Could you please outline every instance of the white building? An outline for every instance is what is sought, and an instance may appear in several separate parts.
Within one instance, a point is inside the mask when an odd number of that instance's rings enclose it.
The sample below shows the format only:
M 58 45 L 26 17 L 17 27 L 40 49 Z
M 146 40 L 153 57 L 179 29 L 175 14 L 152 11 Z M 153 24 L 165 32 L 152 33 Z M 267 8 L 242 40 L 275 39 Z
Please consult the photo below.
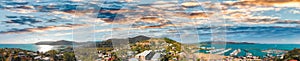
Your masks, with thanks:
M 152 56 L 151 61 L 160 61 L 161 54 L 159 53 L 155 53 L 153 57 Z
M 150 52 L 151 54 L 151 50 L 147 50 L 143 52 L 136 55 L 135 58 L 137 58 L 143 61 L 147 60 L 146 59 L 146 57 Z

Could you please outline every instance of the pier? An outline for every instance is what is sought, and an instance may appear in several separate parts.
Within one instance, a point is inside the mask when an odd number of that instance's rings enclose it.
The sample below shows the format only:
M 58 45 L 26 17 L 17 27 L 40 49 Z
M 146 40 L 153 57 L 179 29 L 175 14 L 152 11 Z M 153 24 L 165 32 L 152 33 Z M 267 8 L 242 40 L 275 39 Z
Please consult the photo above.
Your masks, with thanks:
M 230 56 L 236 56 L 237 54 L 241 52 L 241 50 L 240 49 L 236 49 L 238 50 L 234 50 L 231 54 L 230 52 Z
M 217 53 L 214 53 L 219 55 L 221 54 L 225 54 L 224 53 L 229 51 L 233 49 L 230 48 L 228 49 L 227 49 Z
M 223 47 L 222 49 L 219 49 L 211 50 L 208 51 L 206 52 L 213 53 L 220 51 L 225 50 Z

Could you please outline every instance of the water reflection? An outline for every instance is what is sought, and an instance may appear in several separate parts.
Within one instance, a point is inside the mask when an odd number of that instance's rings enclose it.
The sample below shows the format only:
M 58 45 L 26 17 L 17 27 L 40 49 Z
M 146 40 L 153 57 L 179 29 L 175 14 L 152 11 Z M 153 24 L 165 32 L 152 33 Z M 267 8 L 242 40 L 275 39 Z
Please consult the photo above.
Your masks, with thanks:
M 38 51 L 42 52 L 46 52 L 50 50 L 54 49 L 55 46 L 49 45 L 37 45 L 38 49 Z

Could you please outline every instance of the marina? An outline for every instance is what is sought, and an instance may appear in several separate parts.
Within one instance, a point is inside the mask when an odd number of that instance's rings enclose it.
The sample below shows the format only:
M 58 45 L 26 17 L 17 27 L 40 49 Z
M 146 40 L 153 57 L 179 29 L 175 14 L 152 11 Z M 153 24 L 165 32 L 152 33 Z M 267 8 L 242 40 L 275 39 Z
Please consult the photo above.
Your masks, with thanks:
M 199 50 L 199 52 L 211 54 L 215 54 L 228 56 L 237 57 L 253 58 L 257 58 L 272 57 L 276 56 L 281 57 L 285 52 L 286 54 L 287 50 L 292 50 L 294 48 L 299 48 L 300 46 L 300 45 L 294 44 L 278 44 L 276 45 L 281 45 L 281 47 L 272 47 L 277 44 L 227 44 L 227 47 L 226 48 L 214 49 L 206 50 L 202 51 L 204 50 Z M 202 48 L 213 48 L 215 47 L 211 47 L 208 45 L 209 46 L 201 47 Z M 264 48 L 260 46 L 268 47 L 269 48 Z

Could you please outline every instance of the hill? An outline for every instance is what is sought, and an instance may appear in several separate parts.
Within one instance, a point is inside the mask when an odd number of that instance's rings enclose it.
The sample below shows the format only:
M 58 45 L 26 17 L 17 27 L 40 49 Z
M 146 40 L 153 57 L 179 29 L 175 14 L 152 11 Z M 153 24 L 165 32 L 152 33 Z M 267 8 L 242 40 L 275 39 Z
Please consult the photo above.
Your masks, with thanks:
M 76 44 L 78 43 L 70 41 L 64 40 L 60 40 L 58 41 L 45 41 L 34 43 L 37 45 L 69 45 Z
M 287 54 L 286 52 L 283 58 L 282 61 L 293 61 L 291 60 L 299 61 L 300 59 L 300 49 L 295 48 L 295 49 L 292 50 L 287 52 Z
M 152 38 L 145 36 L 142 35 L 138 36 L 132 38 L 120 39 L 109 39 L 105 41 L 97 42 L 96 41 L 97 47 L 114 47 L 112 46 L 114 41 L 114 43 L 125 44 L 123 43 L 121 42 L 125 42 L 126 43 L 126 41 L 129 41 L 127 43 L 131 44 L 133 44 L 141 41 L 145 41 L 150 39 Z

